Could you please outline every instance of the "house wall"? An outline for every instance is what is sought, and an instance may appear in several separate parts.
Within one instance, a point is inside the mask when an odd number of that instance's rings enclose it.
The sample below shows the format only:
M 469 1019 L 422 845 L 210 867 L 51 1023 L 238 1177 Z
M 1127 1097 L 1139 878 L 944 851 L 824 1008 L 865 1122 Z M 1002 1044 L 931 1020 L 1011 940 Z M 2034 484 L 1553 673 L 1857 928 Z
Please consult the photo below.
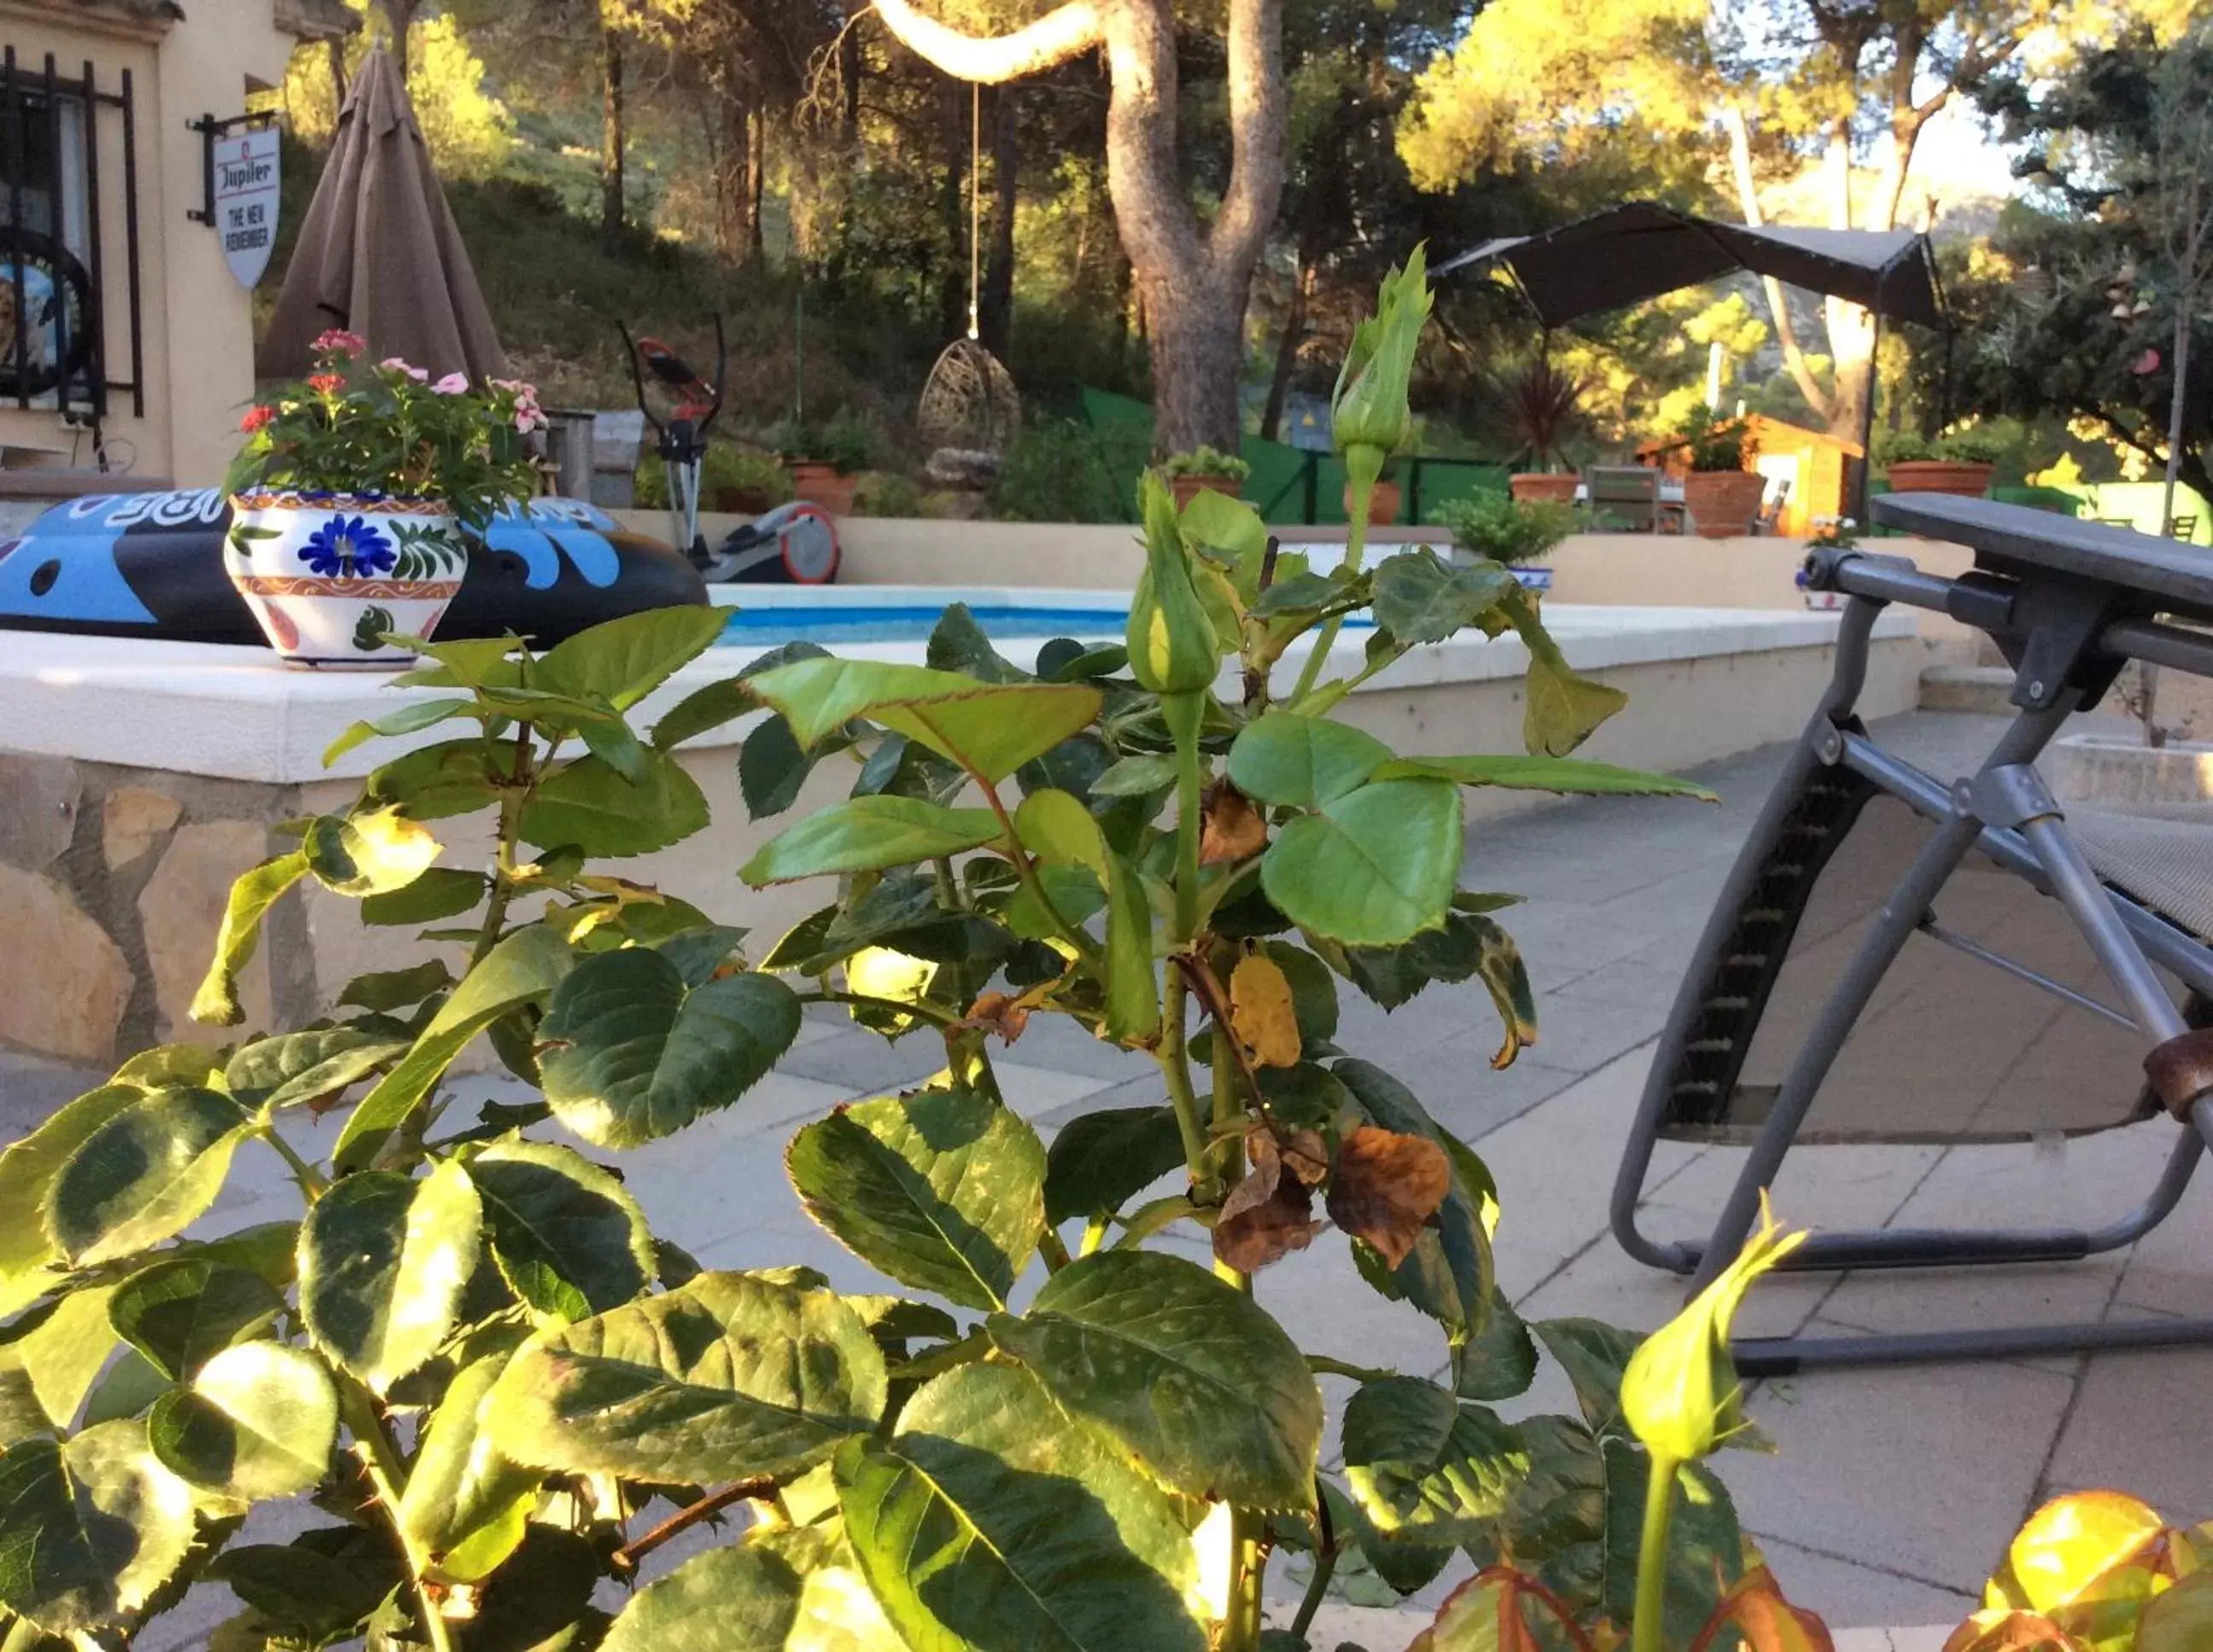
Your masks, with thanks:
M 105 432 L 118 459 L 130 443 L 135 474 L 172 478 L 181 487 L 216 483 L 235 447 L 239 411 L 253 393 L 251 296 L 228 271 L 214 229 L 185 216 L 203 202 L 204 139 L 185 124 L 205 113 L 225 119 L 243 113 L 248 84 L 280 82 L 293 40 L 273 22 L 275 0 L 218 0 L 187 6 L 182 21 L 144 24 L 68 3 L 0 0 L 0 44 L 14 46 L 19 70 L 36 74 L 51 52 L 60 76 L 77 77 L 89 58 L 100 91 L 119 92 L 124 70 L 133 77 L 141 339 L 145 413 L 136 417 L 129 392 L 111 394 Z M 102 107 L 92 124 L 97 143 L 104 289 L 101 303 L 107 377 L 131 375 L 123 128 L 119 111 Z M 90 467 L 92 444 L 69 430 L 54 410 L 21 409 L 0 404 L 0 442 L 54 451 L 40 463 Z

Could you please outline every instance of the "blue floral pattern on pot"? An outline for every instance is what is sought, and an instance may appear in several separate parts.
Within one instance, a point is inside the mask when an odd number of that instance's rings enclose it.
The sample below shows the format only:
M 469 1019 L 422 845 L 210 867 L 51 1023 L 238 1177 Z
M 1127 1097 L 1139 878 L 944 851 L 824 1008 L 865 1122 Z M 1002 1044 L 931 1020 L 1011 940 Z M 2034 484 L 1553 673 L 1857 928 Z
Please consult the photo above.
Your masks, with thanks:
M 334 513 L 311 536 L 297 555 L 319 576 L 344 578 L 369 576 L 390 571 L 397 558 L 391 540 L 363 516 Z

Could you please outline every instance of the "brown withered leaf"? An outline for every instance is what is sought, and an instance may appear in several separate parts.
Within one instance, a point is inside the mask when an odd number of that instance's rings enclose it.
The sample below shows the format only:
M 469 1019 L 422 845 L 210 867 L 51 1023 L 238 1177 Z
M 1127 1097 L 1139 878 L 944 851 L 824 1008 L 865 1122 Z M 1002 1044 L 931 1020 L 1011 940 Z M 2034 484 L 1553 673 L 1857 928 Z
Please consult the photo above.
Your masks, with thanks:
M 1204 799 L 1204 816 L 1199 858 L 1203 865 L 1237 861 L 1261 852 L 1268 840 L 1265 818 L 1227 777 L 1219 779 L 1208 788 Z
M 1442 1147 L 1427 1138 L 1364 1125 L 1341 1141 L 1326 1198 L 1328 1214 L 1345 1232 L 1369 1241 L 1393 1268 L 1409 1254 L 1422 1228 L 1442 1203 L 1451 1186 L 1452 1165 Z
M 1281 967 L 1263 954 L 1254 953 L 1241 960 L 1234 969 L 1229 984 L 1232 1030 L 1255 1066 L 1294 1067 L 1298 1064 L 1302 1049 L 1290 984 Z
M 1296 1131 L 1288 1152 L 1279 1146 L 1272 1132 L 1263 1127 L 1248 1134 L 1246 1145 L 1252 1168 L 1224 1199 L 1212 1234 L 1215 1254 L 1225 1265 L 1250 1274 L 1308 1245 L 1322 1225 L 1313 1218 L 1311 1182 L 1318 1179 L 1315 1167 L 1326 1165 L 1326 1146 L 1313 1131 Z
M 968 1014 L 957 1026 L 998 1034 L 1004 1045 L 1012 1045 L 1024 1033 L 1032 1008 L 1027 1001 L 995 990 L 981 994 L 972 1006 Z

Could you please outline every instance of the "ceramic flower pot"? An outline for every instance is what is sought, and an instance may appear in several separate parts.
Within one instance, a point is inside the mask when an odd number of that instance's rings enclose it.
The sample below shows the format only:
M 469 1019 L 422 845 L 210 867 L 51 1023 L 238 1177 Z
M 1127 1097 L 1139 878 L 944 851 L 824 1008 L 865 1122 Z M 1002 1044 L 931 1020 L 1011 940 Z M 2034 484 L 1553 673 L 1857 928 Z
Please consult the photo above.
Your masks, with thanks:
M 853 509 L 858 477 L 841 472 L 831 463 L 812 460 L 796 459 L 786 461 L 794 498 L 815 503 L 834 515 L 850 515 Z
M 225 570 L 275 650 L 289 663 L 315 667 L 390 667 L 406 663 L 413 654 L 383 640 L 386 632 L 430 637 L 460 587 L 467 554 L 451 514 L 437 501 L 265 491 L 235 495 L 224 552 Z
M 1711 539 L 1747 535 L 1760 508 L 1766 479 L 1757 472 L 1741 470 L 1691 472 L 1684 478 L 1684 502 L 1699 535 Z
M 1886 469 L 1886 479 L 1891 491 L 1899 493 L 1942 493 L 1973 497 L 1984 497 L 1990 485 L 1995 466 L 1986 462 L 1943 460 L 1892 461 Z
M 1576 472 L 1515 472 L 1509 476 L 1509 496 L 1517 503 L 1572 503 L 1581 479 Z
M 1400 485 L 1396 480 L 1379 479 L 1373 485 L 1370 498 L 1369 522 L 1373 526 L 1387 526 L 1397 522 L 1403 497 Z M 1351 486 L 1348 482 L 1344 492 L 1344 508 L 1349 519 L 1354 508 Z
M 1187 473 L 1169 477 L 1168 483 L 1172 495 L 1180 510 L 1203 491 L 1219 492 L 1234 498 L 1238 497 L 1242 485 L 1239 479 L 1224 475 Z

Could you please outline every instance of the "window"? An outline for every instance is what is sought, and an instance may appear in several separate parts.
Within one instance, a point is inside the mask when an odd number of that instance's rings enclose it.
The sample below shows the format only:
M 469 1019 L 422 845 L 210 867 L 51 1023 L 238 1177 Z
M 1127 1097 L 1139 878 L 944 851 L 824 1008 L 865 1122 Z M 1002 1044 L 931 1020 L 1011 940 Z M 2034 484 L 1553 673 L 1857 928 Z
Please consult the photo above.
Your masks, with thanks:
M 46 407 L 88 399 L 94 355 L 88 254 L 85 101 L 45 82 L 15 71 L 0 75 L 0 393 Z

